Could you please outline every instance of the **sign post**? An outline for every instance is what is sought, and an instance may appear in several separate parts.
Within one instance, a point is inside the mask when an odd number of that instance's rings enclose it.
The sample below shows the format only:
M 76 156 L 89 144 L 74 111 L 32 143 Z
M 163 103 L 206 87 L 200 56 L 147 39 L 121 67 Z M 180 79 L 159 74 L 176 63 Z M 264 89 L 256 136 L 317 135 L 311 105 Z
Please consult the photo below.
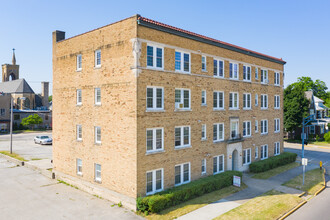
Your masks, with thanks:
M 305 167 L 307 166 L 308 160 L 307 158 L 302 158 L 303 172 L 303 184 L 304 186 L 305 174 Z

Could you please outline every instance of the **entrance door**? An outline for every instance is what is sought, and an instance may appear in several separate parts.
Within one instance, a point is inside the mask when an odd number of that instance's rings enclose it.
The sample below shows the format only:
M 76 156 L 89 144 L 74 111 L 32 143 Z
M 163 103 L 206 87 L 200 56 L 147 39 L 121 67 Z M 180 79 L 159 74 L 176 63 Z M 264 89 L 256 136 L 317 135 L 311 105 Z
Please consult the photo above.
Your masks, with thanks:
M 237 163 L 238 155 L 238 151 L 235 149 L 232 154 L 232 170 L 237 170 Z

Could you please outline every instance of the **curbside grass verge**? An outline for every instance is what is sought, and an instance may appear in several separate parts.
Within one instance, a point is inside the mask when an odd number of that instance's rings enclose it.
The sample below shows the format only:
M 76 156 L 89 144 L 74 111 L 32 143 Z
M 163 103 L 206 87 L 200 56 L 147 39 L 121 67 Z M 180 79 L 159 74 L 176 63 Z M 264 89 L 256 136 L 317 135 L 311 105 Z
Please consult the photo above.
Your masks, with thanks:
M 314 196 L 316 196 L 326 188 L 326 183 L 325 176 L 326 170 L 327 169 L 323 168 L 323 172 L 324 170 L 323 175 L 324 183 L 323 187 L 316 192 L 315 192 Z

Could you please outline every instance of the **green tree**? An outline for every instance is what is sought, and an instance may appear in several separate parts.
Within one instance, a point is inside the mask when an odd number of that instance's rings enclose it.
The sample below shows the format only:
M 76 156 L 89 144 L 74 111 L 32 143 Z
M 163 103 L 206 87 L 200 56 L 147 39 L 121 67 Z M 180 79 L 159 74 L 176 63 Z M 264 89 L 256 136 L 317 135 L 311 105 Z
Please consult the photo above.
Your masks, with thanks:
M 30 115 L 27 117 L 22 119 L 21 125 L 22 124 L 24 126 L 28 126 L 33 129 L 33 125 L 37 125 L 42 123 L 43 122 L 42 118 L 38 115 L 36 114 L 32 114 L 34 115 Z
M 48 101 L 51 102 L 52 100 L 52 95 L 48 97 Z

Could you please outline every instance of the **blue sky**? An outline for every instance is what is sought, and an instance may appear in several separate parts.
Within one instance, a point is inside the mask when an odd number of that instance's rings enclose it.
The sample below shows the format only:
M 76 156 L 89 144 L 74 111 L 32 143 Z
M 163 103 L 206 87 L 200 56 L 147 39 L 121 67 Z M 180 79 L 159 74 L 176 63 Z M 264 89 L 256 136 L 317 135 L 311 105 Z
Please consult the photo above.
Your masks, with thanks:
M 330 88 L 330 72 L 327 66 L 330 62 L 330 1 L 324 0 L 313 1 L 297 0 L 279 0 L 273 1 L 267 0 L 203 1 L 170 0 L 162 1 L 113 1 L 59 0 L 53 1 L 31 0 L 0 0 L 1 5 L 0 22 L 0 64 L 11 63 L 12 48 L 16 48 L 16 56 L 17 62 L 20 66 L 20 77 L 26 79 L 37 93 L 41 91 L 40 81 L 52 81 L 52 31 L 57 30 L 65 31 L 67 38 L 136 14 L 191 31 L 276 57 L 283 58 L 287 63 L 285 67 L 285 85 L 292 83 L 300 76 L 309 76 L 313 79 L 323 80 Z

